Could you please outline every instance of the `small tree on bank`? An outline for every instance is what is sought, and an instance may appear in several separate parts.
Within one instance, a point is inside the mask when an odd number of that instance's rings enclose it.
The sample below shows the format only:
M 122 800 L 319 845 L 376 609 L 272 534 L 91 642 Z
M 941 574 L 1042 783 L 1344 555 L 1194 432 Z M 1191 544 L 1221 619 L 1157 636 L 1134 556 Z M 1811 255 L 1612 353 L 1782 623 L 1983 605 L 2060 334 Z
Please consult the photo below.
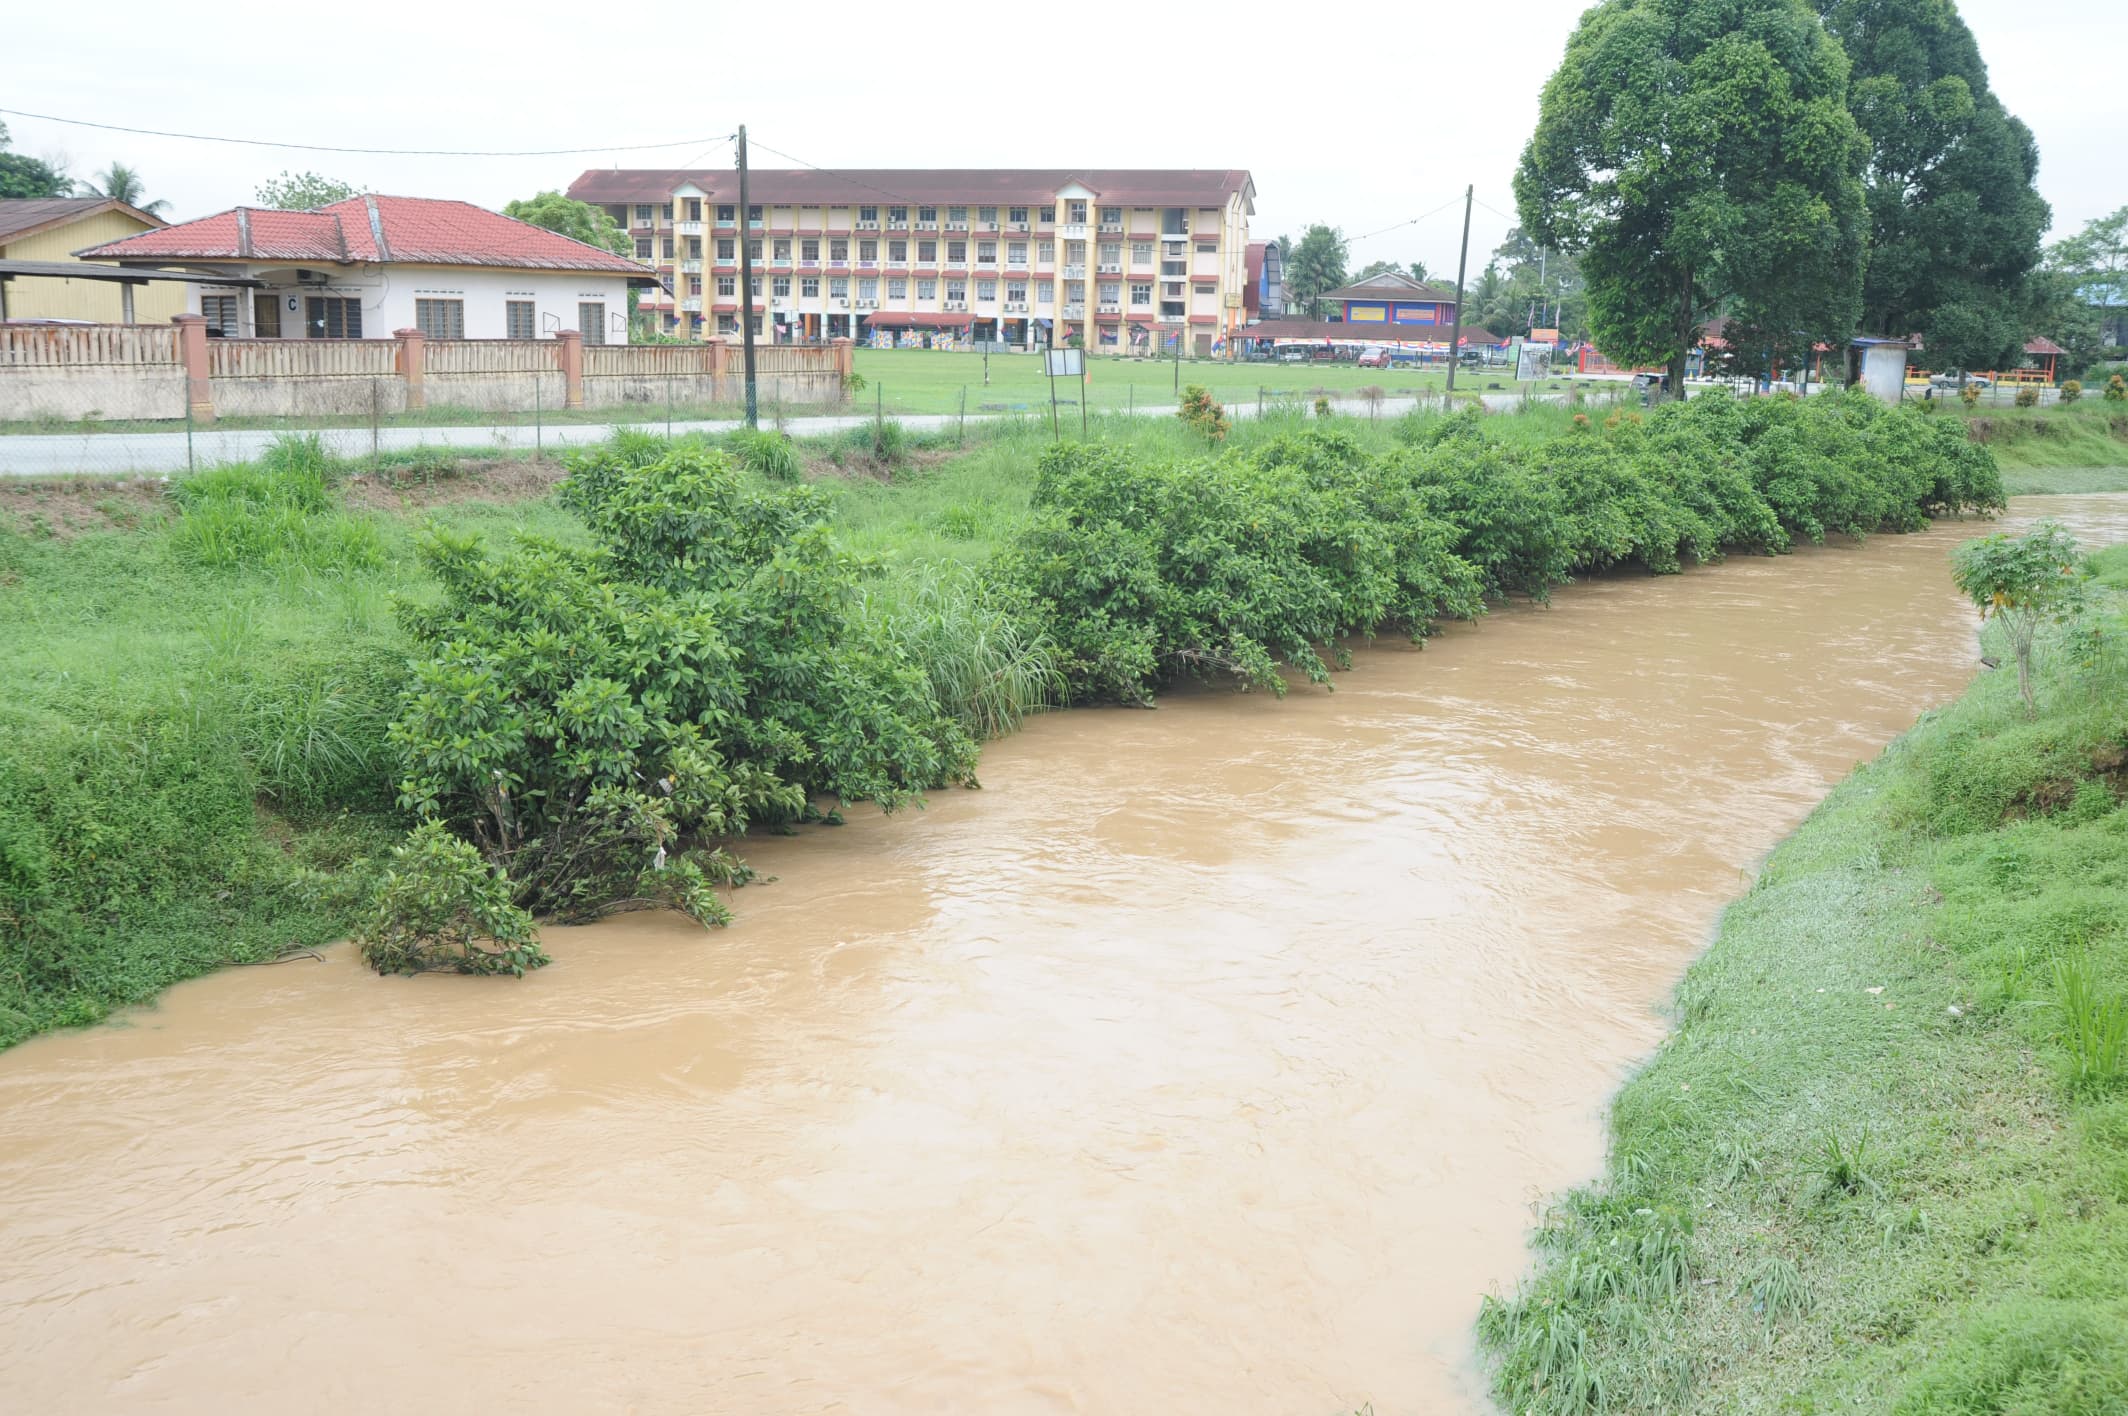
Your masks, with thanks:
M 2028 718 L 2036 712 L 2032 667 L 2036 637 L 2042 625 L 2064 621 L 2076 612 L 2083 599 L 2083 581 L 2078 569 L 2078 547 L 2073 537 L 2058 523 L 2044 520 L 2020 538 L 1998 533 L 1958 548 L 1953 555 L 1954 582 L 1979 608 L 1982 620 L 1999 620 L 2009 638 L 2016 659 L 2020 691 Z

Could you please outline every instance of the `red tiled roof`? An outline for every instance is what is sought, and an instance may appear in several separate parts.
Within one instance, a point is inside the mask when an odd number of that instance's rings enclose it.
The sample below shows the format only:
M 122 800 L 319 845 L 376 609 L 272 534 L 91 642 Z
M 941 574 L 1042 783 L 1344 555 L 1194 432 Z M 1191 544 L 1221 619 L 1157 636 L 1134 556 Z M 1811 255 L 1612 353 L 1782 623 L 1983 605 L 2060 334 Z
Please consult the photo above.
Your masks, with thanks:
M 1390 271 L 1378 273 L 1362 281 L 1326 292 L 1322 298 L 1334 301 L 1379 299 L 1409 302 L 1455 304 L 1455 292 L 1418 281 L 1401 272 Z
M 935 327 L 956 327 L 971 324 L 975 317 L 967 314 L 886 311 L 869 314 L 866 318 L 867 327 L 901 327 L 912 326 Z
M 2044 336 L 2036 336 L 2026 342 L 2023 347 L 2026 354 L 2037 356 L 2057 356 L 2067 354 L 2065 350 L 2049 338 Z
M 750 169 L 749 196 L 754 205 L 1048 205 L 1060 189 L 1075 183 L 1094 192 L 1096 204 L 1116 206 L 1222 206 L 1231 194 L 1253 192 L 1251 175 L 1244 169 L 856 169 L 848 171 Z M 568 189 L 573 199 L 600 204 L 663 202 L 682 184 L 692 183 L 714 201 L 736 202 L 737 178 L 733 169 L 595 169 L 584 172 Z
M 396 263 L 486 266 L 511 269 L 567 269 L 649 276 L 647 268 L 635 261 L 525 222 L 458 201 L 387 196 L 361 196 L 310 211 L 238 208 L 76 252 L 82 258 L 136 262 L 204 260 L 321 261 L 339 263 Z
M 1238 338 L 1281 339 L 1392 345 L 1401 343 L 1447 345 L 1451 330 L 1449 324 L 1423 325 L 1366 322 L 1350 323 L 1298 320 L 1275 320 L 1242 326 L 1233 332 Z M 1497 345 L 1508 341 L 1481 327 L 1465 326 L 1461 332 L 1463 345 Z

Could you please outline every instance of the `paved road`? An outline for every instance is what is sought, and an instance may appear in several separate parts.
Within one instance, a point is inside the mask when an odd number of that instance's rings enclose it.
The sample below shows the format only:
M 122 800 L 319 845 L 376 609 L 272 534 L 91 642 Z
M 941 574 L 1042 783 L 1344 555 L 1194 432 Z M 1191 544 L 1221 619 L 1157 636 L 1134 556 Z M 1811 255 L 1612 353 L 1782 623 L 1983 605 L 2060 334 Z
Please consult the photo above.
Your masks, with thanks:
M 151 475 L 184 472 L 188 467 L 254 460 L 282 434 L 276 431 L 205 428 L 186 433 L 92 433 L 0 435 L 0 476 Z M 526 425 L 393 427 L 378 431 L 375 444 L 383 450 L 446 447 L 478 451 L 522 451 L 538 445 L 547 448 L 596 442 L 609 436 L 614 424 L 550 424 L 538 430 Z M 791 418 L 783 424 L 788 433 L 803 437 L 866 426 L 873 420 L 866 414 Z M 372 432 L 366 427 L 317 430 L 332 453 L 353 459 L 370 455 Z M 736 419 L 672 422 L 673 433 L 726 433 L 741 426 Z M 913 432 L 954 427 L 955 415 L 905 415 L 894 420 Z M 1516 406 L 1518 394 L 1497 393 L 1480 395 L 1496 411 Z M 1338 411 L 1365 415 L 1370 407 L 1357 399 L 1334 400 Z M 1172 415 L 1173 406 L 1138 406 L 1138 416 Z M 1232 417 L 1252 417 L 1254 408 L 1243 405 L 1229 407 Z M 628 425 L 660 433 L 668 426 L 660 421 Z M 1401 398 L 1384 407 L 1384 416 L 1405 411 Z M 969 415 L 968 423 L 996 422 L 1000 415 Z

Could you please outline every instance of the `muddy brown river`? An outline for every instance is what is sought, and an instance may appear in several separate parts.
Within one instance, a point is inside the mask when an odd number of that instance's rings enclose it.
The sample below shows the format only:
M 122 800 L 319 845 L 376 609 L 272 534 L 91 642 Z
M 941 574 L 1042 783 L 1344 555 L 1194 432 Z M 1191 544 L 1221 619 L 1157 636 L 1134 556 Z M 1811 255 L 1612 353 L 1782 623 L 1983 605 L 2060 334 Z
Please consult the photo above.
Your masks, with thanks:
M 0 1406 L 19 1411 L 985 1412 L 1426 1413 L 1486 1409 L 1470 1331 L 1479 1295 L 1520 1275 L 1533 1205 L 1598 1170 L 1606 1096 L 1663 1033 L 1662 1002 L 1756 862 L 1843 775 L 1975 672 L 1974 621 L 1949 590 L 1945 553 L 1972 525 L 1654 577 L 1609 576 L 1413 648 L 1369 649 L 1331 693 L 1177 695 L 1158 710 L 1052 714 L 984 753 L 984 791 L 939 793 L 926 811 L 754 845 L 749 856 L 777 882 L 738 893 L 736 926 L 713 934 L 655 915 L 549 934 L 556 964 L 522 982 L 373 978 L 351 955 L 223 972 L 111 1026 L 41 1039 L 0 1056 Z M 2036 501 L 2093 541 L 2128 539 L 2128 497 Z

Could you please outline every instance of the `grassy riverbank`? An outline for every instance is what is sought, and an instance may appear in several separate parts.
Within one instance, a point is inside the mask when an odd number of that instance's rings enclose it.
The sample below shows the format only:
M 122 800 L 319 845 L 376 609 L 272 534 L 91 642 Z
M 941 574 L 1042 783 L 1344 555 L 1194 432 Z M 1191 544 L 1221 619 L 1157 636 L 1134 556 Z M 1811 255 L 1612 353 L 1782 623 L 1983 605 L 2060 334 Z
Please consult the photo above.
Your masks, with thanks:
M 1604 1180 L 1557 1203 L 1539 1232 L 1540 1272 L 1513 1300 L 1489 1303 L 1480 1327 L 1513 1411 L 2096 1413 L 2128 1410 L 2128 1055 L 2128 807 L 2128 666 L 2118 646 L 2128 627 L 2128 547 L 2095 558 L 2116 599 L 2101 650 L 2056 647 L 2048 656 L 2040 715 L 2026 721 L 2009 671 L 1987 675 L 1849 780 L 1773 856 L 1677 992 L 1677 1031 L 1614 1100 L 1612 1153 Z
M 547 496 L 556 470 L 532 462 L 434 463 L 358 478 L 295 442 L 264 464 L 163 484 L 0 488 L 0 928 L 0 1046 L 51 1026 L 85 1022 L 222 962 L 254 961 L 345 933 L 381 850 L 401 829 L 395 760 L 384 736 L 413 650 L 393 605 L 436 595 L 414 549 L 422 522 L 503 541 L 520 529 L 583 545 L 585 522 Z M 1894 439 L 1873 463 L 1863 429 L 1819 411 L 1752 453 L 1752 439 L 1788 415 L 1779 405 L 1729 412 L 1714 407 L 1639 417 L 1545 405 L 1499 417 L 1284 417 L 1236 423 L 1218 449 L 1175 419 L 1096 420 L 1103 461 L 1073 463 L 1038 510 L 1035 465 L 1049 439 L 1035 421 L 989 428 L 963 446 L 859 429 L 798 448 L 839 542 L 880 562 L 851 612 L 927 673 L 942 702 L 979 738 L 1053 697 L 1054 674 L 1028 646 L 1073 640 L 1077 691 L 1144 693 L 1179 666 L 1250 663 L 1265 687 L 1280 663 L 1308 669 L 1307 645 L 1404 615 L 1475 612 L 1478 593 L 1541 593 L 1585 566 L 1774 548 L 1823 526 L 1913 524 L 1941 448 L 1903 416 L 1865 434 Z M 1100 505 L 1114 495 L 1164 497 L 1170 523 L 1159 534 L 1106 537 Z M 1040 516 L 1098 531 L 1041 544 L 1037 560 L 1001 561 Z M 1177 547 L 1200 536 L 1223 547 L 1210 574 Z M 1198 480 L 1224 498 L 1217 513 L 1185 490 Z

